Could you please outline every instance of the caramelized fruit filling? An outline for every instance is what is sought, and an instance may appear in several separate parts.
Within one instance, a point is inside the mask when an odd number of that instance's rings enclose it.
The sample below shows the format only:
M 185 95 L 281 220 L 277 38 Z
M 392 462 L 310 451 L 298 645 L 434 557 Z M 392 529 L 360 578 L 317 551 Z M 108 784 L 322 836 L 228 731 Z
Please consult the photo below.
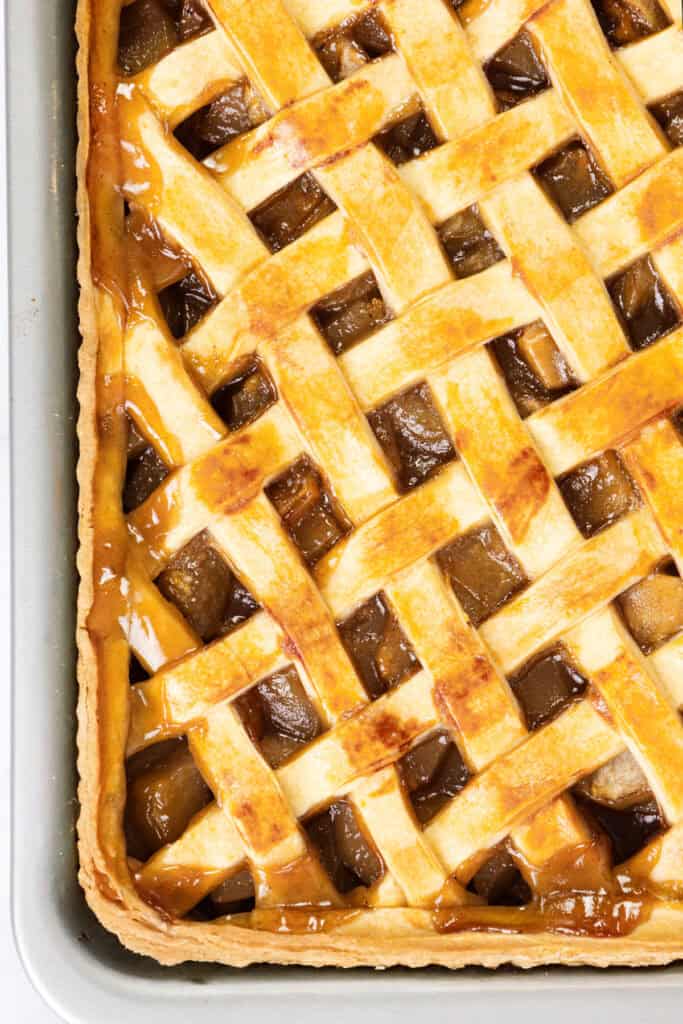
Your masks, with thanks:
M 658 32 L 667 27 L 669 22 L 657 0 L 591 0 L 602 29 L 612 47 L 620 47 Z
M 177 341 L 182 338 L 201 321 L 206 314 L 217 302 L 217 296 L 207 279 L 192 268 L 182 279 L 168 286 L 158 293 L 158 298 L 162 312 L 171 333 Z
M 523 710 L 528 728 L 533 731 L 556 718 L 564 709 L 583 695 L 588 685 L 587 681 L 570 663 L 565 651 L 560 647 L 537 656 L 510 680 L 511 687 Z
M 134 2 L 122 7 L 118 43 L 118 64 L 124 75 L 134 75 L 160 60 L 177 45 L 212 29 L 213 23 L 200 0 L 134 0 Z
M 318 57 L 332 80 L 337 82 L 347 77 L 366 63 L 392 50 L 392 40 L 388 28 L 381 15 L 377 10 L 371 9 L 363 15 L 345 22 L 335 29 L 322 33 L 314 40 L 313 45 Z
M 672 145 L 676 147 L 683 146 L 683 90 L 664 100 L 657 103 L 649 108 L 663 129 Z
M 579 807 L 588 819 L 592 819 L 604 830 L 610 841 L 612 852 L 613 864 L 619 864 L 633 856 L 647 844 L 655 835 L 663 830 L 666 826 L 656 801 L 652 796 L 625 809 L 619 809 L 585 798 L 575 789 Z
M 575 788 L 577 792 L 597 803 L 619 810 L 623 810 L 650 800 L 652 796 L 647 779 L 632 753 L 628 749 L 623 752 L 580 781 Z
M 184 740 L 174 740 L 160 743 L 130 758 L 127 765 L 127 795 L 124 821 L 128 854 L 144 862 L 164 845 L 174 841 L 184 832 L 192 817 L 211 801 L 212 795 L 201 775 Z
M 581 140 L 575 140 L 560 151 L 548 158 L 535 169 L 535 173 L 552 199 L 556 202 L 566 219 L 571 223 L 584 213 L 599 204 L 613 192 L 610 181 L 599 166 L 592 153 Z
M 479 896 L 489 905 L 504 906 L 522 906 L 531 902 L 532 898 L 531 890 L 521 874 L 507 846 L 503 843 L 496 847 L 489 858 L 476 873 L 467 887 Z
M 667 333 L 679 323 L 679 317 L 677 309 L 650 257 L 644 256 L 611 281 L 608 286 L 612 301 L 621 315 L 633 348 L 642 349 Z
M 464 278 L 483 271 L 505 257 L 494 237 L 481 219 L 478 208 L 474 205 L 451 217 L 438 228 L 438 234 L 457 278 Z
M 398 486 L 403 491 L 407 491 L 423 482 L 440 468 L 457 457 L 455 451 L 436 408 L 428 385 L 423 383 L 389 401 L 368 416 L 369 423 L 396 475 Z
M 231 431 L 237 430 L 255 420 L 277 400 L 276 389 L 260 359 L 253 356 L 244 367 L 211 395 L 211 405 Z
M 399 166 L 437 147 L 439 142 L 424 111 L 420 110 L 390 127 L 383 130 L 374 137 L 374 141 L 395 165 Z
M 307 834 L 317 851 L 322 864 L 339 893 L 346 893 L 359 886 L 370 887 L 382 877 L 384 870 L 382 860 L 363 832 L 356 814 L 350 803 L 339 799 L 326 810 L 309 821 L 306 827 Z
M 350 529 L 350 525 L 342 509 L 325 486 L 319 473 L 308 458 L 304 456 L 266 488 L 266 493 L 283 521 L 285 527 L 307 563 L 312 566 L 329 551 Z
M 128 417 L 127 466 L 122 498 L 124 513 L 128 514 L 144 502 L 163 481 L 170 471 L 151 444 L 141 435 L 133 421 Z
M 315 738 L 320 731 L 320 721 L 294 667 L 290 665 L 263 680 L 237 699 L 235 705 L 250 737 L 271 767 L 276 768 L 297 750 Z
M 268 113 L 261 99 L 246 78 L 233 85 L 226 91 L 192 114 L 177 126 L 174 133 L 179 142 L 198 160 L 203 160 L 217 149 L 225 145 L 238 136 L 257 126 L 267 119 Z
M 496 339 L 490 346 L 505 378 L 507 386 L 521 416 L 525 417 L 567 393 L 575 384 L 568 364 L 543 323 L 538 321 L 519 330 Z
M 618 603 L 630 632 L 644 653 L 649 654 L 683 629 L 683 580 L 676 574 L 660 571 L 648 576 L 632 586 L 619 597 Z
M 492 523 L 463 534 L 437 554 L 438 563 L 450 582 L 459 602 L 473 624 L 478 626 L 527 584 L 527 580 L 518 562 L 507 550 L 496 528 Z
M 338 627 L 343 642 L 370 698 L 375 699 L 416 672 L 419 667 L 419 663 L 409 642 L 405 636 L 396 617 L 382 595 L 378 594 L 366 602 Z
M 230 914 L 243 913 L 253 910 L 255 903 L 255 887 L 251 872 L 245 867 L 221 883 L 202 903 L 200 907 L 201 916 L 210 919 Z
M 534 41 L 527 31 L 523 31 L 497 52 L 484 68 L 487 77 L 494 91 L 500 109 L 504 111 L 537 94 L 550 87 L 550 83 L 546 70 Z
M 574 519 L 584 536 L 589 537 L 611 524 L 624 515 L 638 507 L 639 497 L 635 484 L 625 468 L 617 451 L 609 450 L 598 457 L 578 467 L 559 481 L 561 493 Z
M 129 660 L 129 681 L 131 685 L 143 682 L 151 676 L 131 650 Z
M 369 272 L 353 280 L 321 300 L 312 308 L 311 313 L 320 330 L 335 354 L 340 354 L 356 342 L 366 337 L 391 319 L 373 272 Z
M 465 786 L 470 776 L 469 771 L 457 747 L 445 730 L 441 730 L 408 751 L 399 762 L 400 771 L 416 816 L 420 824 L 425 824 L 434 817 L 441 808 Z
M 262 236 L 272 252 L 276 252 L 293 242 L 321 220 L 330 215 L 336 209 L 335 205 L 322 189 L 312 174 L 307 172 L 272 196 L 250 213 L 250 219 Z
M 205 642 L 227 634 L 251 616 L 259 607 L 253 597 L 239 581 L 223 558 L 212 544 L 208 532 L 204 531 L 196 536 L 178 552 L 156 579 L 156 583 L 166 599 L 173 603 Z
M 149 217 L 140 207 L 128 206 L 126 220 L 126 238 L 133 265 L 142 269 L 152 291 L 158 293 L 169 286 L 178 282 L 187 275 L 192 266 L 190 258 L 167 240 L 156 221 Z

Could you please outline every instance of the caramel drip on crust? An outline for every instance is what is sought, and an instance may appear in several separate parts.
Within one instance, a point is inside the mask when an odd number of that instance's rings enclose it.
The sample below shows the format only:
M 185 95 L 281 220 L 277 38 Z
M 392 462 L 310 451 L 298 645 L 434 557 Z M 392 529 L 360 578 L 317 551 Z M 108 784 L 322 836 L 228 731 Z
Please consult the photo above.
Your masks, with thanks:
M 81 298 L 81 316 L 85 338 L 80 357 L 83 394 L 91 387 L 95 396 L 94 453 L 85 448 L 79 468 L 79 486 L 92 501 L 96 514 L 84 518 L 91 530 L 92 548 L 88 549 L 88 533 L 83 531 L 79 565 L 83 583 L 85 625 L 91 653 L 97 664 L 97 725 L 90 724 L 97 737 L 81 736 L 82 749 L 96 749 L 98 809 L 96 826 L 99 846 L 109 871 L 108 891 L 113 880 L 125 886 L 125 846 L 120 824 L 125 797 L 124 756 L 128 719 L 128 647 L 120 626 L 127 616 L 126 531 L 120 498 L 125 466 L 126 426 L 122 335 L 128 287 L 123 247 L 123 203 L 117 191 L 120 170 L 114 69 L 118 7 L 91 4 L 88 76 L 93 99 L 83 117 L 79 161 L 85 160 L 85 181 L 89 197 L 88 212 L 79 225 L 80 272 L 86 283 L 93 281 L 92 304 Z M 103 889 L 102 872 L 93 864 L 85 864 L 97 880 L 98 888 L 109 900 L 117 895 Z M 87 679 L 88 647 L 82 649 L 79 671 Z M 85 429 L 85 413 L 81 412 L 80 429 Z M 82 817 L 81 836 L 89 825 Z

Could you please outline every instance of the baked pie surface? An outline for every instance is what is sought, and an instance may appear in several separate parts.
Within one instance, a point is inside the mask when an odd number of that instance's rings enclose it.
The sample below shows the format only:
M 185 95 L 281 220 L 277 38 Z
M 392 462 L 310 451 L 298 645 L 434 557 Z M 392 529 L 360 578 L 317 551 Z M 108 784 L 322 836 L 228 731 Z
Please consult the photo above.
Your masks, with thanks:
M 140 0 L 80 0 L 79 227 L 81 281 L 79 704 L 81 882 L 95 914 L 131 948 L 167 963 L 194 960 L 354 965 L 662 964 L 683 954 L 683 124 L 683 38 L 678 0 Z

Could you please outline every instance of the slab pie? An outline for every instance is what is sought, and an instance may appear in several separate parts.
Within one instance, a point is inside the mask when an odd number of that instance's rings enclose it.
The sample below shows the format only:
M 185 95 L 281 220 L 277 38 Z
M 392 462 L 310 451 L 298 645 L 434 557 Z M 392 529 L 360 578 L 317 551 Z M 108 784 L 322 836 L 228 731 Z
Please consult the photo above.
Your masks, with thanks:
M 331 965 L 661 964 L 683 956 L 683 47 L 680 0 L 79 0 L 80 483 L 79 709 L 80 878 L 93 911 L 128 947 L 168 965 L 186 960 Z

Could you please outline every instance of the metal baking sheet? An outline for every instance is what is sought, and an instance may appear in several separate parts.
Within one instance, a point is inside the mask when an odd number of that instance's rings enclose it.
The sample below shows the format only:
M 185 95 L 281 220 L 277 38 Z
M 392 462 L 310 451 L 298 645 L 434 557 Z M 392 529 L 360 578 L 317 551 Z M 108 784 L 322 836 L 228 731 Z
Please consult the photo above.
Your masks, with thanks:
M 469 1022 L 494 1022 L 502 1013 L 524 1022 L 545 1019 L 550 1011 L 557 1023 L 573 1020 L 582 1009 L 593 1019 L 618 1011 L 620 1022 L 673 1020 L 683 998 L 683 966 L 645 971 L 538 970 L 526 973 L 513 970 L 448 972 L 441 970 L 342 971 L 260 967 L 241 970 L 195 965 L 162 969 L 150 960 L 129 954 L 99 926 L 86 907 L 76 880 L 74 825 L 76 811 L 74 625 L 75 589 L 75 374 L 77 342 L 75 268 L 74 163 L 75 137 L 74 0 L 7 0 L 8 140 L 13 557 L 13 917 L 17 946 L 29 975 L 48 1003 L 66 1020 L 80 1024 L 119 1024 L 123 1021 L 207 1023 L 246 1014 L 260 1022 L 294 1012 L 299 1024 L 356 1013 L 366 1020 L 411 1020 L 421 1011 L 435 1021 L 456 1015 Z

